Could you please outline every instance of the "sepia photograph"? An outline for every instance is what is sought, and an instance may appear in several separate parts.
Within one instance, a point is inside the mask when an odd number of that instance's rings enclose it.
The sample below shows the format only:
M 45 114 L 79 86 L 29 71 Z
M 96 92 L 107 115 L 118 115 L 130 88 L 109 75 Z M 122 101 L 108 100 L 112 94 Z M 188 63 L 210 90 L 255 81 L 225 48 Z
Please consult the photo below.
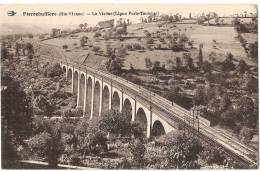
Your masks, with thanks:
M 202 169 L 206 170 L 227 169 L 259 169 L 259 113 L 258 66 L 258 4 L 152 4 L 104 4 L 63 4 L 0 4 L 1 84 L 1 169 L 119 169 L 152 170 L 157 169 L 170 170 Z

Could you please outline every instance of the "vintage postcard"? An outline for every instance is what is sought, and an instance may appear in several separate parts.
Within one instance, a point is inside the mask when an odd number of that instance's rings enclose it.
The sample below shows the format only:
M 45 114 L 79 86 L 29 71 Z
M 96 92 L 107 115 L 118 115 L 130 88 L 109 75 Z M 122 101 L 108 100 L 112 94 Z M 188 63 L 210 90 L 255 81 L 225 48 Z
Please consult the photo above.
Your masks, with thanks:
M 123 4 L 115 3 L 113 4 L 0 4 L 1 80 L 1 169 L 257 169 L 259 148 L 258 89 L 258 4 Z

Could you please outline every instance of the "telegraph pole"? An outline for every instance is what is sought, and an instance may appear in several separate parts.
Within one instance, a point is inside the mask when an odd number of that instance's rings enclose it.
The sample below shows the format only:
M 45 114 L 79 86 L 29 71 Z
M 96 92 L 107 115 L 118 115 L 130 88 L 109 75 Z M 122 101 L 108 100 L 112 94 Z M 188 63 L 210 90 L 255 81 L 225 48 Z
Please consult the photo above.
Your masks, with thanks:
M 193 107 L 192 111 L 193 117 L 193 137 L 195 132 L 194 131 L 195 128 L 194 127 L 194 115 L 195 109 Z
M 184 137 L 185 135 L 185 116 L 184 118 Z

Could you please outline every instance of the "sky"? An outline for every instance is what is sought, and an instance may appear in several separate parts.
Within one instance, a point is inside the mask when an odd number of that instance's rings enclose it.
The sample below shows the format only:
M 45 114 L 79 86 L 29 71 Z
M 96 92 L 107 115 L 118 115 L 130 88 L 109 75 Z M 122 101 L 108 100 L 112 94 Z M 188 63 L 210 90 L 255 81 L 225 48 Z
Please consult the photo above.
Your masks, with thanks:
M 51 17 L 43 16 L 39 17 L 27 16 L 23 16 L 23 12 L 30 12 L 28 13 L 37 12 L 71 12 L 88 13 L 92 14 L 92 12 L 96 13 L 103 12 L 141 12 L 139 11 L 148 12 L 156 12 L 160 14 L 172 14 L 179 13 L 184 16 L 188 16 L 190 12 L 194 15 L 198 13 L 202 13 L 215 12 L 220 15 L 229 15 L 233 14 L 242 13 L 246 11 L 249 13 L 256 13 L 256 7 L 251 4 L 222 4 L 224 5 L 216 4 L 185 4 L 120 4 L 56 4 L 38 4 L 30 5 L 28 4 L 14 5 L 8 4 L 10 5 L 0 5 L 0 23 L 13 24 L 45 25 L 53 26 L 58 25 L 77 25 L 81 23 L 87 23 L 90 25 L 95 25 L 98 21 L 102 21 L 114 18 L 119 20 L 120 16 L 109 16 L 107 15 L 103 16 L 99 15 L 99 14 L 95 16 L 91 15 L 77 16 L 55 16 Z M 135 16 L 133 15 L 128 15 L 121 18 L 128 18 L 135 23 L 140 21 L 140 15 Z M 18 13 L 14 16 L 7 16 L 7 12 L 11 10 Z

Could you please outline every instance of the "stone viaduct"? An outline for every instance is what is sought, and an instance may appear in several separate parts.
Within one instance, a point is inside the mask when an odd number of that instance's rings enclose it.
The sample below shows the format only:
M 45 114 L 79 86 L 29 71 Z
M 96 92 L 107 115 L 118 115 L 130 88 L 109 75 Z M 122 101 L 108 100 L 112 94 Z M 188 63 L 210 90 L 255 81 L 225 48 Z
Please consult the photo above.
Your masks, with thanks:
M 114 78 L 118 81 L 113 81 L 112 77 L 117 77 L 109 74 L 105 75 L 87 69 L 60 63 L 61 66 L 66 73 L 66 77 L 67 81 L 71 82 L 71 92 L 77 96 L 77 107 L 82 109 L 84 114 L 91 119 L 96 117 L 100 117 L 111 110 L 117 110 L 123 114 L 127 114 L 131 115 L 131 120 L 138 122 L 148 138 L 151 136 L 156 136 L 168 133 L 169 132 L 175 130 L 175 128 L 169 124 L 154 110 L 149 102 L 149 98 L 143 99 L 130 90 L 135 89 L 134 85 L 129 90 L 129 85 L 125 86 L 120 85 L 120 77 Z M 133 83 L 128 82 L 128 85 Z
M 100 117 L 111 109 L 120 111 L 123 114 L 131 114 L 131 120 L 140 123 L 141 126 L 147 137 L 161 135 L 177 129 L 181 125 L 189 130 L 193 132 L 197 131 L 197 136 L 211 145 L 224 149 L 224 152 L 236 160 L 242 165 L 246 167 L 251 166 L 255 167 L 258 163 L 255 158 L 256 150 L 249 147 L 223 132 L 210 126 L 202 117 L 198 116 L 196 122 L 194 119 L 194 115 L 189 111 L 174 103 L 173 103 L 158 95 L 154 94 L 150 91 L 142 87 L 132 83 L 124 79 L 100 70 L 95 69 L 91 67 L 68 61 L 66 55 L 56 46 L 45 44 L 41 44 L 45 51 L 50 51 L 58 58 L 49 57 L 49 53 L 41 55 L 44 61 L 59 63 L 60 65 L 66 73 L 66 78 L 71 84 L 71 92 L 77 95 L 77 106 L 83 110 L 85 117 L 89 117 L 89 119 Z M 199 121 L 197 125 L 195 123 Z

